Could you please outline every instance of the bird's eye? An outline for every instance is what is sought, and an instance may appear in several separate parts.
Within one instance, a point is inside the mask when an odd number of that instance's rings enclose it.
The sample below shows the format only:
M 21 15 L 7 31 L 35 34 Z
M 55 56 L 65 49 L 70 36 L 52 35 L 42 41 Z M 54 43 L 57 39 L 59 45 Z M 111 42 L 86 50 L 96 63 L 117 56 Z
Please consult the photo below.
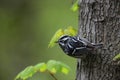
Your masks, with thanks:
M 60 42 L 65 44 L 66 42 L 67 44 L 67 40 L 60 40 Z

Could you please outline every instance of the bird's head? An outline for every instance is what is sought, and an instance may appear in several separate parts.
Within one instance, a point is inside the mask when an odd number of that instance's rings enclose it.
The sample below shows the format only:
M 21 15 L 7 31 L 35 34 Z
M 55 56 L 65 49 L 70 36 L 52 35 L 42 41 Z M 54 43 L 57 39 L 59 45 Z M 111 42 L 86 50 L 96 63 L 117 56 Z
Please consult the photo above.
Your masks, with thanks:
M 55 42 L 57 43 L 62 47 L 64 47 L 70 38 L 72 36 L 64 35 L 60 37 L 58 41 Z

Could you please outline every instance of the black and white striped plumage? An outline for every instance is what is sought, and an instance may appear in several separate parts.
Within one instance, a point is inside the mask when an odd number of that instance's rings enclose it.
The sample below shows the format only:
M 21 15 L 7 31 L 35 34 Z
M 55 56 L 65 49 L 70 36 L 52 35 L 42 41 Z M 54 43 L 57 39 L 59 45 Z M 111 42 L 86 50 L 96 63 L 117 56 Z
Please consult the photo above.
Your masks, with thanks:
M 84 39 L 81 39 L 77 37 L 67 36 L 69 35 L 65 35 L 61 37 L 58 41 L 58 43 L 61 48 L 67 55 L 77 58 L 81 57 L 81 56 L 89 53 L 95 49 L 100 47 L 103 45 L 101 44 L 95 44 L 91 43 L 88 41 Z

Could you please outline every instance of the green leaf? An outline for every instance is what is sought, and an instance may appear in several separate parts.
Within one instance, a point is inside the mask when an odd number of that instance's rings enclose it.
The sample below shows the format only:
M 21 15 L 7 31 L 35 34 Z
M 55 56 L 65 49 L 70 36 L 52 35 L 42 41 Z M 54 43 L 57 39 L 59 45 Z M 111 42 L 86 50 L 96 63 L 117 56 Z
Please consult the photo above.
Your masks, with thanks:
M 55 65 L 57 65 L 55 60 L 49 60 L 47 64 L 47 68 L 49 72 L 50 71 L 53 75 L 54 74 L 57 72 L 57 66 Z
M 44 72 L 46 69 L 46 64 L 44 63 L 40 63 L 34 66 L 30 66 L 26 67 L 23 71 L 18 74 L 15 79 L 16 80 L 20 78 L 20 79 L 24 80 L 28 79 L 28 78 L 33 76 L 37 71 Z
M 54 47 L 56 43 L 62 35 L 66 35 L 73 36 L 77 35 L 77 30 L 71 26 L 68 27 L 68 28 L 64 30 L 62 29 L 57 30 L 56 32 L 50 41 L 49 45 L 47 46 L 50 47 Z
M 65 74 L 68 74 L 69 70 L 70 72 L 70 67 L 63 63 L 59 61 L 51 60 L 49 62 L 48 60 L 47 67 L 48 71 L 53 74 L 58 73 L 56 72 L 61 72 Z
M 15 79 L 16 80 L 20 78 L 21 79 L 25 80 L 30 77 L 32 77 L 32 75 L 37 71 L 35 71 L 33 66 L 28 66 L 28 67 L 23 70 L 23 71 L 19 73 Z
M 34 66 L 35 70 L 36 71 L 45 72 L 46 70 L 46 64 L 44 63 L 40 63 Z
M 77 11 L 79 8 L 78 4 L 79 0 L 78 0 L 72 5 L 71 9 L 73 12 Z
M 64 32 L 66 35 L 75 36 L 77 35 L 77 30 L 71 26 L 68 27 L 68 28 L 64 30 Z
M 65 74 L 68 74 L 69 70 L 67 68 L 63 67 L 62 68 L 61 72 Z
M 120 53 L 116 55 L 113 59 L 113 61 L 116 61 L 120 60 Z
M 70 70 L 71 70 L 69 66 L 62 62 L 58 61 L 59 67 L 60 65 L 60 70 L 59 71 L 65 74 L 68 74 Z
M 52 47 L 55 46 L 55 42 L 58 41 L 59 38 L 63 35 L 64 35 L 64 30 L 60 29 L 57 31 L 56 32 L 52 38 L 48 46 L 48 47 Z

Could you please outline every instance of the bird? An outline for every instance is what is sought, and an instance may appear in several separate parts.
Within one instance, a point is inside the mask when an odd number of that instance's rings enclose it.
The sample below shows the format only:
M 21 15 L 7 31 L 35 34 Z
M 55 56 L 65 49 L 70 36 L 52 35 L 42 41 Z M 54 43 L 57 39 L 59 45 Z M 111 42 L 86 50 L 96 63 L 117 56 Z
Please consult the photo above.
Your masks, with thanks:
M 80 38 L 76 36 L 62 35 L 64 36 L 62 36 L 58 39 L 59 40 L 55 42 L 58 43 L 60 47 L 63 51 L 63 52 L 69 56 L 76 58 L 79 58 L 83 56 L 84 55 L 86 55 L 90 53 L 96 49 L 100 48 L 104 45 L 101 43 L 97 44 L 89 42 L 89 41 L 84 38 Z

